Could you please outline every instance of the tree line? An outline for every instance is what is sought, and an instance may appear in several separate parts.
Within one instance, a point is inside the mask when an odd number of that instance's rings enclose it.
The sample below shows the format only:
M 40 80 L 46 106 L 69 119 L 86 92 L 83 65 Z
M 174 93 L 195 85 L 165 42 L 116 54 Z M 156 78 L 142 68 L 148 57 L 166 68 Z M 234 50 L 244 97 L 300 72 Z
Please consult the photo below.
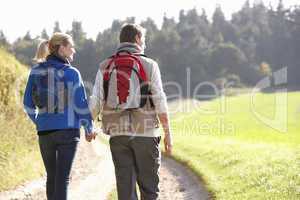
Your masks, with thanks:
M 200 82 L 209 81 L 221 85 L 228 83 L 233 87 L 252 87 L 265 76 L 272 76 L 272 73 L 284 67 L 288 67 L 288 85 L 295 87 L 299 86 L 300 64 L 300 5 L 286 8 L 281 0 L 276 7 L 267 6 L 262 3 L 251 4 L 247 0 L 240 10 L 233 14 L 230 20 L 226 19 L 220 5 L 216 8 L 210 21 L 204 9 L 200 12 L 195 9 L 180 11 L 178 20 L 164 16 L 162 26 L 158 27 L 150 17 L 140 23 L 147 29 L 145 54 L 153 58 L 159 63 L 162 74 L 163 82 L 174 81 L 180 84 L 186 95 L 187 85 L 194 89 Z M 73 36 L 77 53 L 73 64 L 79 68 L 85 81 L 93 82 L 100 61 L 112 55 L 118 44 L 118 34 L 123 24 L 127 22 L 131 23 L 135 22 L 135 17 L 130 17 L 124 20 L 114 20 L 111 26 L 98 34 L 95 40 L 87 38 L 80 21 L 72 21 L 72 30 L 66 31 Z M 24 64 L 30 65 L 40 38 L 49 39 L 48 33 L 44 29 L 39 37 L 33 38 L 29 32 L 12 43 L 8 42 L 4 34 L 0 30 L 0 45 L 12 52 Z M 59 23 L 55 21 L 54 32 L 61 31 Z M 176 88 L 168 87 L 167 92 L 172 93 Z

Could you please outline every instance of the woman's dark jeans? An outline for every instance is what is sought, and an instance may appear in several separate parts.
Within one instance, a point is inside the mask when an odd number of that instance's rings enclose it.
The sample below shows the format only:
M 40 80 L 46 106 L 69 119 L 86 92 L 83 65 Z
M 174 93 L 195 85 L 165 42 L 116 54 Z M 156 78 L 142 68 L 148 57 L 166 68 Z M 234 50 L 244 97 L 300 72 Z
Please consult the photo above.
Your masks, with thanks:
M 41 153 L 46 170 L 47 174 L 46 191 L 48 200 L 67 200 L 67 192 L 70 178 L 70 173 L 73 162 L 80 137 L 80 129 L 67 129 L 65 130 L 60 130 L 52 132 L 46 135 L 39 135 L 39 144 Z

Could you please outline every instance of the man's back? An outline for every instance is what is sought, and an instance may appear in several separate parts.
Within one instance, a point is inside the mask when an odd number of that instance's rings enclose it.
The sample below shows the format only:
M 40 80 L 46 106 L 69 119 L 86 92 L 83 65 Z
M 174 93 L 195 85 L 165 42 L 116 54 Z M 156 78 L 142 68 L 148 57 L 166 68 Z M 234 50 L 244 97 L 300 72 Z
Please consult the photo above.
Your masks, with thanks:
M 107 90 L 111 90 L 107 85 L 115 89 L 118 87 L 118 81 L 109 82 L 107 70 L 115 57 L 108 58 L 101 63 L 97 75 L 90 103 L 94 119 L 100 112 L 102 116 L 102 127 L 105 133 L 110 134 L 110 147 L 115 168 L 118 196 L 118 200 L 137 200 L 136 187 L 136 183 L 138 184 L 141 192 L 141 199 L 158 200 L 159 169 L 161 156 L 159 144 L 161 139 L 160 132 L 158 128 L 158 118 L 162 125 L 165 135 L 164 140 L 165 148 L 169 154 L 172 148 L 172 143 L 168 117 L 166 96 L 163 90 L 160 72 L 158 65 L 155 61 L 142 55 L 145 44 L 145 30 L 138 25 L 132 24 L 127 24 L 122 29 L 120 33 L 120 44 L 118 49 L 116 50 L 115 55 L 119 54 L 128 55 L 133 54 L 136 61 L 139 62 L 137 72 L 140 76 L 141 82 L 145 81 L 149 86 L 148 100 L 146 104 L 141 104 L 133 109 L 127 109 L 126 108 L 117 109 L 109 102 L 115 100 L 123 103 L 123 98 L 116 100 L 120 95 L 115 94 L 110 97 L 106 96 Z M 127 85 L 117 92 L 126 93 L 129 87 Z M 123 63 L 132 63 L 125 60 Z M 129 74 L 126 68 L 125 74 Z M 128 79 L 133 78 L 128 75 Z M 118 63 L 115 68 L 118 68 Z M 143 90 L 140 90 L 141 95 Z

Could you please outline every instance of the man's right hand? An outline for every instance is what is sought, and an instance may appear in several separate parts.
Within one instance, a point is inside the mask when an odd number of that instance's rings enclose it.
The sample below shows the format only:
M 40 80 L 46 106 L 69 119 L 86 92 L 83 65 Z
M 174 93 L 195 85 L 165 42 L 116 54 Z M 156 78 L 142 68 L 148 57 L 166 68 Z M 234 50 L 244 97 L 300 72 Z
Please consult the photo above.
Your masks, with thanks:
M 172 154 L 173 142 L 172 135 L 170 133 L 166 133 L 164 139 L 164 145 L 166 154 L 170 156 Z

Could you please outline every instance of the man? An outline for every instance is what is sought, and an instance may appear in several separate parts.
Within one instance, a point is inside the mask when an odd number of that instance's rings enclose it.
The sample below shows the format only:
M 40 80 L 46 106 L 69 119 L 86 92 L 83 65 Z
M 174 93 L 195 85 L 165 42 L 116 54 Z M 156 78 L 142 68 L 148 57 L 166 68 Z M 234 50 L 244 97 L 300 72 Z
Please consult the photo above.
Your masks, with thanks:
M 102 128 L 105 133 L 110 135 L 110 147 L 115 168 L 118 196 L 119 200 L 137 200 L 136 185 L 137 182 L 141 193 L 141 199 L 148 200 L 154 200 L 158 199 L 159 187 L 158 189 L 159 179 L 158 172 L 161 160 L 161 154 L 159 146 L 160 140 L 160 135 L 157 122 L 157 116 L 162 126 L 164 133 L 164 140 L 165 150 L 167 154 L 171 154 L 172 150 L 172 137 L 170 131 L 166 96 L 163 90 L 160 71 L 157 63 L 151 59 L 143 55 L 145 44 L 145 29 L 138 25 L 134 24 L 127 24 L 122 27 L 119 37 L 120 43 L 115 55 L 103 61 L 97 74 L 91 98 L 91 109 L 94 120 L 101 112 L 102 120 Z

